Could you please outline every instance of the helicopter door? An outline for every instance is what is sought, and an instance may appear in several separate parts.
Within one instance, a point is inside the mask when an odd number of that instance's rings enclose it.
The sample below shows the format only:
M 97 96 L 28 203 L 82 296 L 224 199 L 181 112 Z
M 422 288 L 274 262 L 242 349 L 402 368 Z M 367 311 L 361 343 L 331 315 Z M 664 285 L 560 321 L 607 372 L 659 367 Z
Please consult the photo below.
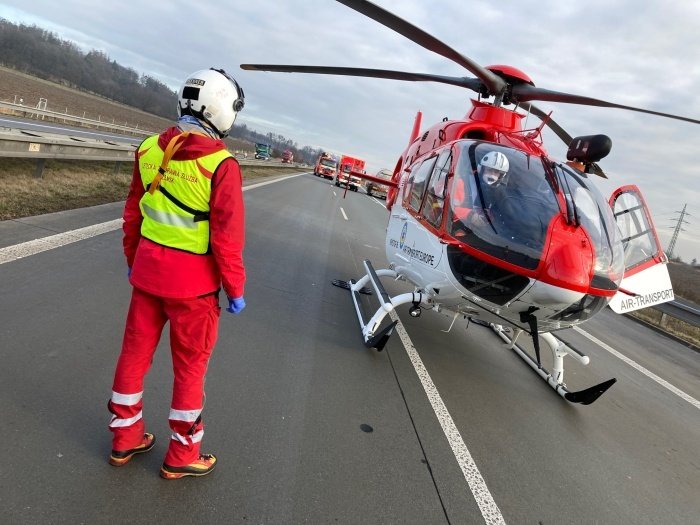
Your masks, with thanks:
M 429 158 L 412 166 L 410 175 L 403 187 L 399 202 L 392 209 L 392 213 L 387 232 L 387 259 L 401 269 L 412 282 L 425 282 L 438 266 L 442 253 L 442 246 L 439 242 L 438 237 L 427 229 L 418 219 L 425 193 L 438 156 L 434 155 Z
M 638 188 L 634 185 L 627 185 L 614 191 L 609 202 L 621 233 L 625 258 L 625 272 L 618 291 L 608 305 L 617 313 L 624 313 L 657 304 L 673 300 L 674 296 L 669 274 L 666 266 L 667 258 L 662 249 L 647 206 Z

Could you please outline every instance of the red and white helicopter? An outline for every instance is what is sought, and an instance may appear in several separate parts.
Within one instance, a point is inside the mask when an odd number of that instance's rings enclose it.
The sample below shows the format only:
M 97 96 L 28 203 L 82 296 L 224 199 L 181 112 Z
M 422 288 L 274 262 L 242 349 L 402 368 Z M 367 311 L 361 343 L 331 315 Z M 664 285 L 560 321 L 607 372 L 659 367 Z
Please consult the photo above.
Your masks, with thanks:
M 477 78 L 359 68 L 258 64 L 241 64 L 243 70 L 341 75 L 442 83 L 467 88 L 479 94 L 464 119 L 443 121 L 421 133 L 421 112 L 416 117 L 408 146 L 396 163 L 386 206 L 390 213 L 386 234 L 386 252 L 389 268 L 375 270 L 368 259 L 364 263 L 366 274 L 358 280 L 333 282 L 350 289 L 366 346 L 382 350 L 398 320 L 380 328 L 385 316 L 402 304 L 412 304 L 408 313 L 417 318 L 423 308 L 453 312 L 455 320 L 461 316 L 490 327 L 559 394 L 570 402 L 591 404 L 615 382 L 614 378 L 575 393 L 568 390 L 563 379 L 563 358 L 568 355 L 585 365 L 590 358 L 559 340 L 551 333 L 583 323 L 608 305 L 619 314 L 673 299 L 673 292 L 663 252 L 644 199 L 636 186 L 622 186 L 606 201 L 594 185 L 593 176 L 607 177 L 596 163 L 610 153 L 611 141 L 605 134 L 573 138 L 531 101 L 546 101 L 624 109 L 700 124 L 698 120 L 535 87 L 534 83 L 524 72 L 507 65 L 481 66 L 415 26 L 367 0 L 337 0 L 343 4 L 393 30 L 425 48 L 464 67 Z M 543 146 L 542 129 L 546 125 L 569 146 L 565 163 L 550 158 Z M 370 282 L 381 304 L 368 321 L 362 312 L 360 293 L 370 293 Z M 405 280 L 413 285 L 413 291 L 390 297 L 380 279 Z M 523 114 L 519 109 L 536 115 L 543 123 L 535 129 L 522 129 Z M 515 342 L 524 331 L 532 336 L 535 358 Z M 540 356 L 541 340 L 552 352 L 551 370 L 544 369 Z M 388 184 L 367 174 L 353 173 L 362 178 Z

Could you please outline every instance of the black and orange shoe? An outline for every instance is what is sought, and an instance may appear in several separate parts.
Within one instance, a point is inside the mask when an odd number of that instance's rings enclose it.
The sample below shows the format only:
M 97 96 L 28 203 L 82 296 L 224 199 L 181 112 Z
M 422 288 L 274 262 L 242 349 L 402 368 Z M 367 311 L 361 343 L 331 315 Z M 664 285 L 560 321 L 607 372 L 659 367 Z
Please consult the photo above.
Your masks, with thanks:
M 112 450 L 109 461 L 110 464 L 114 466 L 122 466 L 131 460 L 132 457 L 136 454 L 147 452 L 152 449 L 155 443 L 155 436 L 149 433 L 145 433 L 143 438 L 141 444 L 134 448 L 123 451 Z
M 160 472 L 160 476 L 165 479 L 177 479 L 188 476 L 203 476 L 209 474 L 214 468 L 217 461 L 216 457 L 211 454 L 201 454 L 197 460 L 187 465 L 178 467 L 168 465 L 164 463 L 161 468 Z

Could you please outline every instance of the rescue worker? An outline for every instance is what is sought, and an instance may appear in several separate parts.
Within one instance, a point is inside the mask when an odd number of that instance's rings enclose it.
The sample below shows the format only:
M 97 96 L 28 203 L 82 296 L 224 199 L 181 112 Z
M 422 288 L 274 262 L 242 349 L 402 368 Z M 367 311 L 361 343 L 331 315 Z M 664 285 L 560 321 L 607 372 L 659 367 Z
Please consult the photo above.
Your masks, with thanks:
M 170 340 L 174 377 L 169 423 L 172 434 L 160 473 L 166 480 L 211 473 L 217 462 L 215 455 L 199 453 L 203 433 L 204 381 L 208 363 L 217 338 L 219 315 L 219 293 L 222 286 L 228 300 L 227 312 L 238 314 L 245 308 L 244 292 L 245 274 L 242 256 L 244 245 L 244 210 L 240 166 L 223 143 L 244 103 L 244 92 L 224 70 L 211 69 L 194 72 L 178 90 L 178 123 L 160 134 L 149 137 L 138 148 L 129 194 L 124 209 L 123 242 L 132 294 L 120 356 L 117 362 L 109 408 L 112 418 L 109 427 L 113 434 L 110 464 L 122 467 L 136 454 L 150 451 L 155 443 L 155 435 L 146 432 L 142 412 L 144 378 L 149 369 L 165 323 L 170 321 Z

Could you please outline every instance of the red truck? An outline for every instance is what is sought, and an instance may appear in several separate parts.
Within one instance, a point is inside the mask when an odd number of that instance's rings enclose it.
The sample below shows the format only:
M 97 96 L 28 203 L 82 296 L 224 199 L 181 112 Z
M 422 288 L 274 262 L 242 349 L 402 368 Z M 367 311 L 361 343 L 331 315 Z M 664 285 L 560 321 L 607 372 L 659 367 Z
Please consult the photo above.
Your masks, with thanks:
M 323 152 L 319 157 L 314 168 L 314 175 L 326 178 L 333 180 L 337 174 L 338 162 L 336 157 L 329 153 Z
M 358 191 L 358 188 L 361 186 L 362 182 L 360 178 L 350 174 L 351 171 L 365 173 L 365 160 L 360 159 L 345 155 L 343 155 L 340 160 L 338 172 L 335 179 L 335 185 L 338 186 L 343 185 L 354 191 Z
M 282 153 L 281 160 L 282 163 L 292 163 L 293 161 L 293 153 L 291 150 L 287 149 Z

